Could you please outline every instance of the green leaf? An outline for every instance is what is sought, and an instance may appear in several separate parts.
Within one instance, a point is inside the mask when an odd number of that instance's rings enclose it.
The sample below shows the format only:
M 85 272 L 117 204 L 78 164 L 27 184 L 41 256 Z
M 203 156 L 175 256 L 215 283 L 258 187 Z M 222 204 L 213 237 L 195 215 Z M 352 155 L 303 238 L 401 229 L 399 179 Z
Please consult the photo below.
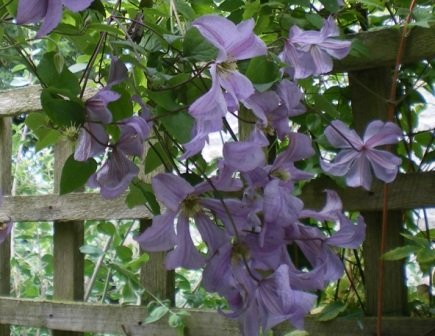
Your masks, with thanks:
M 99 224 L 98 224 L 97 228 L 98 232 L 105 234 L 109 236 L 113 236 L 115 234 L 116 230 L 115 225 L 110 222 L 103 222 Z
M 174 111 L 179 110 L 181 106 L 175 101 L 175 98 L 173 92 L 168 90 L 164 91 L 155 91 L 149 90 L 148 93 L 148 97 L 157 105 L 161 107 L 167 111 Z
M 259 56 L 261 57 L 256 57 L 250 60 L 245 74 L 251 81 L 255 87 L 258 91 L 263 92 L 269 89 L 274 83 L 280 79 L 280 72 L 278 66 L 273 62 L 266 57 L 268 56 Z
M 128 263 L 126 264 L 126 268 L 134 272 L 135 272 L 144 264 L 149 261 L 149 254 L 145 253 L 143 253 L 140 257 L 136 258 Z
M 185 327 L 184 326 L 184 322 L 182 316 L 181 316 L 177 314 L 171 313 L 168 319 L 168 323 L 170 327 L 175 328 Z
M 62 66 L 62 71 L 58 72 L 59 65 L 59 61 L 55 59 L 59 57 L 57 55 L 54 51 L 44 54 L 44 55 L 37 67 L 37 72 L 42 82 L 48 87 L 53 86 L 60 90 L 66 90 L 74 95 L 78 95 L 80 92 L 80 86 L 77 77 L 66 67 Z
M 133 116 L 133 106 L 130 93 L 124 88 L 119 85 L 112 88 L 111 90 L 115 91 L 121 95 L 119 99 L 115 101 L 108 104 L 108 108 L 112 113 L 113 121 L 117 121 Z
M 154 308 L 148 316 L 144 319 L 143 323 L 146 324 L 150 324 L 154 322 L 158 321 L 162 318 L 169 312 L 169 308 L 165 306 L 159 306 L 155 308 Z
M 419 247 L 414 245 L 406 245 L 394 249 L 387 252 L 383 255 L 383 259 L 391 261 L 403 259 L 418 251 Z
M 416 255 L 417 257 L 417 261 L 420 263 L 431 263 L 435 262 L 435 250 L 430 248 L 423 248 L 419 250 Z
M 330 117 L 334 119 L 338 119 L 340 114 L 340 113 L 332 103 L 327 99 L 323 96 L 316 93 L 313 97 L 316 111 L 326 112 Z
M 80 252 L 84 254 L 86 254 L 98 257 L 99 256 L 103 254 L 103 252 L 99 247 L 91 245 L 82 245 L 80 248 Z
M 51 121 L 58 126 L 62 127 L 79 126 L 83 124 L 85 120 L 85 111 L 84 104 L 77 100 L 66 100 L 62 94 L 62 91 L 54 88 L 44 88 L 41 94 L 41 104 L 45 112 Z
M 213 60 L 216 58 L 218 51 L 211 43 L 206 40 L 196 28 L 190 28 L 186 33 L 183 43 L 183 53 L 186 58 L 198 61 L 208 61 Z
M 223 11 L 231 12 L 242 7 L 244 4 L 245 3 L 241 0 L 226 0 L 221 3 L 218 8 Z
M 72 192 L 85 185 L 91 175 L 96 171 L 97 167 L 96 161 L 92 158 L 86 161 L 82 162 L 75 160 L 73 154 L 67 159 L 64 165 L 62 172 L 60 184 L 60 195 Z
M 164 112 L 165 111 L 157 110 L 156 113 L 162 115 L 160 121 L 171 135 L 175 137 L 176 140 L 180 143 L 187 143 L 192 137 L 193 118 L 185 112 L 181 112 L 175 113 L 169 115 L 163 116 Z
M 63 135 L 57 130 L 48 128 L 43 131 L 37 132 L 39 133 L 38 138 L 38 140 L 35 146 L 35 150 L 38 152 L 42 149 L 56 144 L 61 137 Z
M 126 246 L 120 245 L 122 246 L 117 246 L 115 249 L 117 257 L 119 257 L 122 262 L 130 262 L 132 259 L 133 254 L 131 250 L 131 249 Z
M 147 204 L 150 208 L 153 214 L 156 215 L 160 214 L 160 207 L 158 203 L 152 190 L 151 185 L 144 182 L 136 178 L 130 185 L 128 194 L 126 198 L 127 207 L 131 208 Z
M 318 314 L 317 319 L 318 320 L 323 322 L 328 321 L 329 321 L 335 318 L 346 309 L 347 305 L 341 302 L 335 301 L 337 302 L 332 302 L 325 306 L 322 311 Z
M 26 116 L 25 123 L 35 134 L 35 135 L 39 137 L 38 132 L 40 129 L 44 129 L 47 128 L 49 119 L 48 118 L 46 114 L 39 112 L 33 112 Z

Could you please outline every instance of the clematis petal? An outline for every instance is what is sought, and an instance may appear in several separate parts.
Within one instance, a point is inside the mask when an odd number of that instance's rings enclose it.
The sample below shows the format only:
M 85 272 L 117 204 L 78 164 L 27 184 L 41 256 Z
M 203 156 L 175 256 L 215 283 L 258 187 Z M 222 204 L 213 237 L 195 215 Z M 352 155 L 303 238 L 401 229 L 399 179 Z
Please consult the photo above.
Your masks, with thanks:
M 345 248 L 356 248 L 360 246 L 365 239 L 365 235 L 366 225 L 362 216 L 358 216 L 356 225 L 353 224 L 350 219 L 343 214 L 339 212 L 338 216 L 340 227 L 339 231 L 338 231 L 326 240 L 327 244 Z
M 89 7 L 94 0 L 62 0 L 63 4 L 69 9 L 74 12 L 82 11 L 83 10 Z
M 187 217 L 179 215 L 177 226 L 176 246 L 174 250 L 169 252 L 166 258 L 165 265 L 167 269 L 174 269 L 180 267 L 191 269 L 197 269 L 203 266 L 205 262 L 205 258 L 198 251 L 194 245 L 190 234 L 189 227 L 189 221 Z
M 48 6 L 49 2 L 48 0 L 19 0 L 18 5 L 17 11 L 16 22 L 19 24 L 35 23 L 41 20 L 45 17 L 48 10 Z
M 161 173 L 152 178 L 152 186 L 158 200 L 164 204 L 167 208 L 173 211 L 178 211 L 179 206 L 182 201 L 190 194 L 194 193 L 194 188 L 187 182 L 182 178 L 170 173 Z
M 401 159 L 389 152 L 381 150 L 372 149 L 372 150 L 367 151 L 367 158 L 369 161 L 376 177 L 381 180 L 387 183 L 391 182 L 395 179 L 398 172 L 398 169 L 401 163 Z
M 268 91 L 260 93 L 258 91 L 245 100 L 244 104 L 247 108 L 251 109 L 257 118 L 261 120 L 262 123 L 265 127 L 267 124 L 267 115 L 272 114 L 275 109 L 279 107 L 280 101 L 279 96 L 275 92 L 271 91 Z
M 78 161 L 85 161 L 92 157 L 94 157 L 104 152 L 109 141 L 109 138 L 103 126 L 99 124 L 89 122 L 84 124 L 80 131 L 76 146 L 74 155 L 74 159 Z
M 395 124 L 391 122 L 387 122 L 385 123 L 379 120 L 375 120 L 370 123 L 367 127 L 364 136 L 364 142 L 367 147 L 371 148 L 388 144 L 393 144 L 397 143 L 402 135 L 401 129 Z
M 372 180 L 372 176 L 369 162 L 364 155 L 360 155 L 359 157 L 354 160 L 350 168 L 350 169 L 346 175 L 346 183 L 348 186 L 355 187 L 361 186 L 367 190 L 370 190 Z
M 119 122 L 120 126 L 121 133 L 120 137 L 118 141 L 115 145 L 126 154 L 131 155 L 142 157 L 144 153 L 144 142 L 148 137 L 151 131 L 151 128 L 142 116 L 134 116 L 123 120 Z
M 361 154 L 351 149 L 344 149 L 338 153 L 333 162 L 328 162 L 321 160 L 320 163 L 322 170 L 325 172 L 335 176 L 343 176 L 347 174 L 351 168 L 354 162 Z
M 267 46 L 253 31 L 255 24 L 254 20 L 252 18 L 238 24 L 236 28 L 237 29 L 237 33 L 227 47 L 227 53 L 229 57 L 238 60 L 242 60 L 251 58 L 267 54 Z
M 253 85 L 249 79 L 244 75 L 237 71 L 230 71 L 224 70 L 217 72 L 219 84 L 232 96 L 234 100 L 239 101 L 243 101 L 247 99 L 255 92 Z
M 114 91 L 109 90 L 104 88 L 92 97 L 88 99 L 85 103 L 86 110 L 90 121 L 99 122 L 104 124 L 108 124 L 112 122 L 112 114 L 107 105 L 112 102 L 117 100 L 120 98 L 120 94 Z
M 346 148 L 353 147 L 359 150 L 363 144 L 362 140 L 359 136 L 355 131 L 350 129 L 346 124 L 339 120 L 333 120 L 329 126 L 325 129 L 324 134 L 331 145 L 337 148 Z
M 208 255 L 213 255 L 227 240 L 223 230 L 219 229 L 215 223 L 207 216 L 203 213 L 198 213 L 194 218 L 197 227 L 199 232 L 200 232 L 201 236 L 208 247 Z
M 117 57 L 113 56 L 111 60 L 111 64 L 110 66 L 107 87 L 112 87 L 110 86 L 116 85 L 124 81 L 128 78 L 128 70 L 124 63 Z
M 333 66 L 332 58 L 329 56 L 327 52 L 323 50 L 318 46 L 314 46 L 310 49 L 310 53 L 316 68 L 316 70 L 313 74 L 313 75 L 324 74 L 329 72 L 332 70 Z
M 47 10 L 42 24 L 39 30 L 36 35 L 36 38 L 39 38 L 48 34 L 58 25 L 61 20 L 62 16 L 62 8 L 63 8 L 61 0 L 48 0 L 47 6 Z
M 308 217 L 323 221 L 326 220 L 331 220 L 329 221 L 337 220 L 338 216 L 342 211 L 343 206 L 341 200 L 339 196 L 335 191 L 331 190 L 325 190 L 326 195 L 327 193 L 327 198 L 325 206 L 319 211 L 312 210 L 308 209 L 301 210 L 300 218 L 306 218 Z
M 136 177 L 139 171 L 138 167 L 126 157 L 124 153 L 114 148 L 108 159 L 98 171 L 92 175 L 88 181 L 88 186 L 96 188 L 96 187 L 100 187 L 100 192 L 103 198 L 110 199 L 118 197 L 127 189 L 129 184 L 134 177 Z
M 148 228 L 142 233 L 137 237 L 134 238 L 140 245 L 144 250 L 152 252 L 162 251 L 166 251 L 172 249 L 176 243 L 175 226 L 174 228 L 175 212 L 168 211 L 164 214 L 153 217 L 152 226 Z

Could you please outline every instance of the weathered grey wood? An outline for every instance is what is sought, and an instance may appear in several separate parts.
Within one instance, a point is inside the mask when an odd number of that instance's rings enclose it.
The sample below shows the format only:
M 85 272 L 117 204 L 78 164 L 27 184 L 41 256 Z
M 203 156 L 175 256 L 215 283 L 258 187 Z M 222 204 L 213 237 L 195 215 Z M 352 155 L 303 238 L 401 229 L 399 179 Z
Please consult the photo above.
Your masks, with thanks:
M 149 261 L 141 267 L 140 278 L 140 284 L 147 290 L 144 294 L 144 303 L 154 299 L 149 294 L 149 293 L 161 299 L 169 299 L 173 306 L 175 303 L 175 271 L 167 271 L 164 266 L 165 264 L 166 252 L 155 252 L 153 253 L 147 252 L 150 257 Z M 151 219 L 144 219 L 140 221 L 140 228 L 142 232 L 151 225 Z
M 11 118 L 8 117 L 4 118 L 0 118 L 0 192 L 7 194 L 11 192 L 12 182 L 11 172 L 12 152 L 12 122 Z M 0 295 L 10 295 L 10 267 L 11 247 L 10 236 L 0 245 Z M 9 325 L 0 325 L 0 336 L 5 336 L 10 334 Z
M 334 62 L 334 72 L 346 72 L 365 69 L 376 68 L 389 65 L 394 65 L 396 58 L 402 31 L 397 27 L 389 27 L 377 31 L 367 32 L 363 32 L 353 35 L 346 36 L 347 39 L 353 39 L 363 45 L 366 49 L 367 55 L 363 56 L 349 56 L 342 60 Z M 404 64 L 410 63 L 424 59 L 433 59 L 435 56 L 435 24 L 429 28 L 415 27 L 411 29 L 407 38 L 406 46 L 402 62 Z
M 119 198 L 108 200 L 102 198 L 99 194 L 91 193 L 74 193 L 61 196 L 55 194 L 51 195 L 25 196 L 5 197 L 4 201 L 4 205 L 0 210 L 0 216 L 8 215 L 16 221 L 43 221 L 82 220 L 128 219 L 143 218 L 150 218 L 151 214 L 145 207 L 140 206 L 129 209 L 125 203 L 125 195 L 120 196 Z
M 168 326 L 166 318 L 157 323 L 143 326 L 142 322 L 147 315 L 145 307 L 138 306 L 104 305 L 77 303 L 70 303 L 50 301 L 39 301 L 9 298 L 0 298 L 0 323 L 9 322 L 15 325 L 29 326 L 45 328 L 104 333 L 113 333 L 121 335 L 137 335 L 176 336 L 175 330 Z M 190 316 L 186 318 L 186 336 L 240 336 L 236 321 L 228 319 L 213 311 L 201 311 L 189 310 Z M 327 323 L 318 322 L 311 318 L 306 318 L 305 329 L 313 336 L 370 336 L 374 335 L 375 323 L 374 318 L 337 319 Z M 435 319 L 418 319 L 401 317 L 403 318 L 385 318 L 385 336 L 431 336 L 435 326 Z M 292 328 L 285 322 L 278 327 L 276 335 L 281 336 Z
M 321 192 L 327 189 L 332 189 L 338 192 L 342 200 L 345 209 L 351 211 L 370 211 L 382 209 L 383 197 L 383 182 L 379 181 L 374 181 L 371 192 L 361 188 L 339 188 L 335 182 L 327 176 L 313 180 L 304 186 L 301 197 L 304 202 L 306 207 L 319 209 L 325 205 L 325 198 L 321 196 Z M 392 210 L 397 209 L 411 209 L 429 207 L 435 207 L 435 199 L 434 195 L 435 185 L 435 171 L 428 172 L 401 174 L 398 175 L 395 181 L 389 184 L 389 189 L 388 208 Z
M 372 316 L 378 313 L 378 295 L 380 286 L 382 286 L 382 314 L 403 315 L 407 312 L 407 294 L 404 265 L 402 261 L 392 262 L 385 262 L 383 268 L 383 283 L 380 282 L 380 261 L 382 256 L 381 243 L 383 215 L 382 211 L 364 211 L 362 214 L 367 224 L 366 237 L 363 247 L 364 271 L 366 275 L 365 279 L 366 301 L 365 307 L 367 315 Z M 391 68 L 378 68 L 356 72 L 349 73 L 352 108 L 354 119 L 354 125 L 359 133 L 363 133 L 368 123 L 374 119 L 387 120 L 387 100 L 389 96 L 391 81 Z M 401 234 L 403 228 L 402 211 L 388 209 L 387 214 L 388 222 L 385 240 L 385 252 L 403 244 L 403 238 Z M 419 191 L 410 186 L 408 190 L 403 190 L 403 194 L 408 194 L 416 198 Z M 402 196 L 395 190 L 388 188 L 388 198 Z M 378 194 L 382 200 L 383 192 L 380 188 Z
M 40 96 L 42 88 L 39 86 L 31 86 L 27 87 L 9 90 L 0 92 L 0 116 L 12 116 L 30 112 L 43 110 L 42 109 L 40 101 Z M 83 98 L 86 99 L 90 97 L 98 91 L 95 89 L 87 89 Z
M 54 228 L 53 246 L 54 268 L 53 278 L 54 290 L 54 298 L 60 300 L 83 300 L 84 294 L 84 256 L 79 249 L 84 243 L 84 221 L 78 221 L 59 222 L 54 221 Z M 59 191 L 62 168 L 72 151 L 70 143 L 65 140 L 55 146 L 55 159 L 54 176 L 55 192 Z M 70 331 L 60 330 L 53 330 L 53 336 L 66 336 L 81 335 L 81 333 L 74 333 Z

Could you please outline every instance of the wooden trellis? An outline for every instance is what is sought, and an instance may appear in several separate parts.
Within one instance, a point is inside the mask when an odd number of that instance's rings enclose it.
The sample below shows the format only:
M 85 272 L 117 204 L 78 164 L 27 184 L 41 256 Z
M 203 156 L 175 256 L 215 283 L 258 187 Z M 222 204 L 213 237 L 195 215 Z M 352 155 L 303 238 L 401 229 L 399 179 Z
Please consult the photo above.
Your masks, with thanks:
M 62 196 L 54 195 L 30 196 L 6 196 L 0 212 L 0 217 L 9 216 L 15 221 L 54 221 L 54 296 L 57 301 L 24 300 L 10 297 L 10 242 L 6 241 L 0 247 L 0 321 L 0 336 L 9 334 L 9 325 L 41 327 L 55 330 L 54 335 L 77 335 L 84 332 L 114 333 L 132 335 L 177 335 L 164 320 L 152 325 L 141 325 L 147 313 L 142 306 L 98 305 L 76 302 L 83 298 L 83 255 L 78 252 L 83 240 L 83 220 L 141 219 L 144 226 L 151 215 L 144 207 L 126 208 L 123 198 L 107 201 L 96 194 L 74 193 Z M 400 37 L 400 29 L 386 29 L 381 31 L 358 34 L 352 37 L 361 42 L 370 52 L 368 57 L 349 57 L 335 64 L 336 71 L 349 73 L 352 106 L 356 128 L 362 129 L 371 119 L 385 117 L 385 98 L 390 79 L 390 67 L 394 64 Z M 375 335 L 375 315 L 377 292 L 377 267 L 379 258 L 380 214 L 382 207 L 382 183 L 376 182 L 371 193 L 360 189 L 348 189 L 338 190 L 346 210 L 358 210 L 363 212 L 368 225 L 367 239 L 364 245 L 364 257 L 366 276 L 366 309 L 368 317 L 351 319 L 339 319 L 326 323 L 320 323 L 308 318 L 306 322 L 306 330 L 312 335 Z M 390 186 L 388 205 L 390 210 L 387 249 L 400 245 L 401 217 L 402 210 L 430 207 L 435 207 L 435 172 L 400 175 Z M 384 317 L 384 335 L 435 335 L 435 320 L 406 318 L 406 295 L 402 262 L 387 263 L 386 279 L 387 284 L 384 296 L 384 313 L 395 317 Z M 19 114 L 40 110 L 38 88 L 33 87 L 0 93 L 0 186 L 4 194 L 11 194 L 12 138 L 11 127 L 12 117 Z M 186 335 L 222 336 L 239 335 L 236 322 L 224 318 L 215 312 L 193 311 L 186 321 Z M 423 59 L 432 59 L 435 55 L 435 26 L 427 29 L 413 28 L 407 38 L 407 47 L 404 54 L 404 64 Z M 173 279 L 163 268 L 161 254 L 152 255 L 152 261 L 142 270 L 141 283 L 167 297 L 173 292 Z M 333 187 L 333 182 L 326 177 L 312 181 L 304 188 L 302 198 L 307 207 L 320 208 L 324 202 L 321 190 Z M 55 158 L 57 167 L 61 166 L 70 149 L 63 144 L 56 148 Z M 275 335 L 283 335 L 290 328 L 286 325 L 275 329 Z M 367 89 L 378 92 L 376 96 L 370 94 Z

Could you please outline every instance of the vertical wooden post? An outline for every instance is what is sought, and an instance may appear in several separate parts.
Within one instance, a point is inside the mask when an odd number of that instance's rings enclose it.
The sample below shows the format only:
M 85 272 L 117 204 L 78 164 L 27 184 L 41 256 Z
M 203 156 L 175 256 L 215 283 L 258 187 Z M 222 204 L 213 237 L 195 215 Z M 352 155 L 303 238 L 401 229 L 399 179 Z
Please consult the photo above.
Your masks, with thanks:
M 391 72 L 389 68 L 378 68 L 349 73 L 353 114 L 356 130 L 362 134 L 370 121 L 374 119 L 386 120 L 387 102 L 391 80 Z M 382 217 L 382 211 L 362 213 L 367 224 L 366 240 L 363 245 L 364 266 L 366 283 L 366 315 L 371 316 L 376 316 L 379 278 L 379 261 L 381 257 L 380 248 Z M 405 315 L 407 308 L 407 298 L 404 266 L 403 262 L 385 262 L 383 298 L 383 315 Z M 388 228 L 386 244 L 386 251 L 402 245 L 403 241 L 400 234 L 402 230 L 402 211 L 388 211 Z
M 143 287 L 148 292 L 162 299 L 166 299 L 170 300 L 171 304 L 175 305 L 175 271 L 167 271 L 164 266 L 165 264 L 166 253 L 160 252 L 148 253 L 151 259 L 141 267 L 140 277 L 140 281 Z M 140 231 L 142 232 L 151 225 L 151 219 L 142 219 L 140 222 Z M 146 292 L 143 298 L 145 298 L 145 302 L 153 300 Z
M 171 305 L 175 305 L 175 271 L 169 271 L 165 269 L 165 264 L 166 252 L 155 252 L 153 253 L 147 252 L 150 256 L 149 261 L 142 266 L 140 272 L 140 283 L 147 292 L 160 298 L 161 299 L 170 299 Z M 159 169 L 155 172 L 146 176 L 142 168 L 138 176 L 145 181 L 150 183 L 152 176 L 163 171 Z M 140 219 L 140 232 L 142 232 L 150 226 L 151 227 L 152 219 Z M 149 294 L 144 293 L 143 299 L 145 303 L 153 300 Z M 148 144 L 145 144 L 144 155 L 145 158 L 148 151 L 152 150 Z M 141 249 L 142 253 L 147 251 Z
M 84 243 L 84 225 L 83 221 L 63 221 L 63 222 L 54 222 L 54 299 L 59 300 L 78 301 L 83 300 L 84 292 L 84 256 L 80 252 L 79 248 Z M 70 143 L 62 142 L 55 147 L 55 192 L 59 193 L 60 180 L 62 168 L 66 160 L 71 153 Z M 81 333 L 53 330 L 53 336 L 64 336 L 81 335 Z
M 12 118 L 6 117 L 4 118 L 0 118 L 0 189 L 3 194 L 10 194 L 12 183 L 11 171 L 12 159 Z M 0 296 L 10 296 L 10 264 L 11 250 L 10 236 L 0 246 Z M 10 327 L 7 325 L 0 325 L 0 336 L 5 336 L 10 334 Z

